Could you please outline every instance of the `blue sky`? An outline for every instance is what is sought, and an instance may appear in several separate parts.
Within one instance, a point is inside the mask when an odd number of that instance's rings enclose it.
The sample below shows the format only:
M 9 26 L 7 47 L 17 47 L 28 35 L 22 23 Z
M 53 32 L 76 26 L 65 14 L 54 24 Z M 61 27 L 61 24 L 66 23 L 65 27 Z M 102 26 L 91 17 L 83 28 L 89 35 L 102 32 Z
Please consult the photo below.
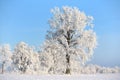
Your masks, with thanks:
M 55 7 L 57 6 L 58 7 L 66 6 L 78 7 L 80 10 L 85 12 L 87 16 L 88 15 L 91 15 L 95 18 L 94 23 L 95 24 L 94 31 L 96 32 L 98 39 L 98 44 L 99 44 L 95 51 L 94 55 L 89 63 L 97 64 L 103 66 L 109 66 L 111 67 L 116 66 L 120 66 L 120 42 L 120 1 L 118 0 L 50 0 L 52 1 L 46 0 L 0 0 L 0 44 L 4 44 L 9 43 L 13 48 L 18 42 L 23 41 L 31 45 L 37 46 L 41 45 L 45 38 L 46 32 L 49 29 L 48 20 L 51 16 L 50 10 Z

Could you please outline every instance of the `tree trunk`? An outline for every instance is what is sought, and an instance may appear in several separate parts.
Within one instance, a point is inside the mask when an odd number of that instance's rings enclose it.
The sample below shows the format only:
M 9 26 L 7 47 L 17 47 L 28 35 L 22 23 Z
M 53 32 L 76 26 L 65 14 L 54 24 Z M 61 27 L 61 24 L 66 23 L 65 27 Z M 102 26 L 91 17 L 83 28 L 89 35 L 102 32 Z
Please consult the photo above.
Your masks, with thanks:
M 65 74 L 70 74 L 71 73 L 70 68 L 70 57 L 67 53 L 66 55 L 66 59 L 67 65 L 66 69 Z
M 2 72 L 1 72 L 3 75 L 4 71 L 4 66 L 5 62 L 3 62 L 2 65 Z
M 71 74 L 70 65 L 70 58 L 69 49 L 67 49 L 66 60 L 67 63 L 66 70 L 65 74 Z M 70 29 L 68 32 L 67 30 L 67 35 L 66 40 L 67 38 L 68 48 L 69 48 L 71 37 L 72 39 Z

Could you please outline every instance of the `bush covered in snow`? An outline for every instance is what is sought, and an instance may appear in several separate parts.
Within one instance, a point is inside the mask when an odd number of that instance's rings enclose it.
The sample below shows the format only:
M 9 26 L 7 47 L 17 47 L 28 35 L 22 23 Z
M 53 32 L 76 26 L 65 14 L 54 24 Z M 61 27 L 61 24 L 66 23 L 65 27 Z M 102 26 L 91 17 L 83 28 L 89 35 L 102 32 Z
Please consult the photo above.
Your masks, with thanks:
M 43 51 L 38 51 L 24 42 L 21 42 L 17 44 L 13 51 L 11 51 L 8 45 L 4 46 L 6 45 L 0 47 L 0 65 L 3 65 L 4 60 L 5 61 L 4 68 L 6 70 L 5 72 L 15 73 L 34 74 L 65 74 L 65 57 L 60 53 L 64 53 L 64 50 L 62 50 L 59 48 L 59 44 L 55 44 L 47 42 L 44 45 L 46 46 L 41 46 L 44 48 Z M 112 68 L 108 67 L 104 67 L 96 65 L 90 64 L 85 65 L 81 65 L 81 63 L 76 59 L 75 61 L 74 54 L 71 58 L 71 60 L 72 60 L 70 64 L 73 65 L 69 68 L 71 68 L 71 74 L 92 74 L 101 73 L 99 74 L 108 73 L 120 73 L 120 67 L 114 67 Z M 2 71 L 3 67 L 0 67 L 2 74 L 4 70 L 3 69 Z M 11 68 L 11 70 L 9 69 L 7 68 Z M 47 50 L 44 50 L 45 49 Z
M 80 69 L 79 67 L 78 73 L 83 74 L 92 74 L 101 73 L 99 74 L 108 73 L 120 73 L 120 67 L 115 66 L 117 67 L 110 67 L 112 68 L 108 67 L 104 67 L 96 65 L 90 64 L 84 66 L 80 66 Z M 73 73 L 77 73 L 75 72 L 77 71 L 73 72 Z
M 14 70 L 19 72 L 26 73 L 31 73 L 32 71 L 32 73 L 36 71 L 36 73 L 39 69 L 39 57 L 37 53 L 38 52 L 35 52 L 33 47 L 30 46 L 23 42 L 21 42 L 17 44 L 13 52 L 12 61 L 13 59 L 13 66 Z

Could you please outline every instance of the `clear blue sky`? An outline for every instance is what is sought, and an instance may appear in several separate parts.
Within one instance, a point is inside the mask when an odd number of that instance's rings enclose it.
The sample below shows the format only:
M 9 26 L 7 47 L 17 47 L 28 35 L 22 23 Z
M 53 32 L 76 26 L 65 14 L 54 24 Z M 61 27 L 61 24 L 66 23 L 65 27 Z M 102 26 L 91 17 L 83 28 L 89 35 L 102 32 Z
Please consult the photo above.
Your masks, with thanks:
M 84 11 L 87 15 L 91 15 L 93 16 L 95 20 L 94 21 L 95 26 L 94 29 L 97 35 L 98 39 L 98 44 L 99 44 L 95 51 L 94 55 L 92 59 L 89 63 L 97 64 L 103 66 L 120 66 L 120 8 L 120 0 L 0 0 L 0 44 L 4 44 L 9 43 L 12 47 L 16 45 L 15 44 L 21 41 L 23 41 L 31 45 L 33 45 L 37 46 L 41 45 L 45 38 L 46 32 L 49 29 L 48 20 L 51 16 L 50 9 L 54 8 L 56 6 L 60 7 L 65 6 L 74 6 L 78 7 L 81 11 Z

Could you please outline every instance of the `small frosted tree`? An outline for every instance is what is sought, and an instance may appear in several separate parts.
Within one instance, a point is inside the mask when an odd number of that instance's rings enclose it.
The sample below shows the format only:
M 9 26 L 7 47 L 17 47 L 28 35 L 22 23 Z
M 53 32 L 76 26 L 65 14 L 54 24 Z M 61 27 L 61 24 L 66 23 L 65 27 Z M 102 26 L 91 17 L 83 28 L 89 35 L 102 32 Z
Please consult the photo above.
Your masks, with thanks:
M 43 51 L 41 51 L 42 56 L 41 56 L 40 60 L 41 64 L 45 69 L 46 72 L 50 74 L 63 74 L 65 70 L 65 66 L 66 67 L 65 65 L 65 60 L 66 62 L 65 57 L 64 51 L 66 51 L 62 48 L 60 47 L 62 46 L 54 42 L 56 41 L 53 40 L 48 40 L 50 41 L 46 40 L 44 43 L 43 48 L 42 46 Z
M 10 46 L 8 44 L 4 44 L 6 45 L 0 46 L 0 63 L 2 67 L 2 73 L 4 73 L 4 69 L 8 67 L 8 66 L 11 62 L 11 55 L 12 57 Z
M 81 12 L 78 8 L 74 7 L 74 8 L 66 6 L 64 7 L 62 7 L 62 9 L 55 7 L 57 8 L 52 9 L 53 16 L 49 21 L 50 26 L 51 28 L 48 32 L 47 36 L 47 40 L 55 40 L 55 44 L 56 43 L 62 46 L 62 48 L 65 50 L 64 54 L 65 52 L 66 63 L 66 67 L 65 74 L 70 74 L 71 72 L 71 66 L 74 65 L 74 64 L 71 65 L 71 57 L 72 55 L 77 56 L 74 58 L 80 59 L 77 61 L 80 61 L 83 65 L 93 54 L 94 48 L 95 48 L 97 43 L 96 39 L 96 35 L 94 31 L 92 30 L 93 28 L 93 23 L 92 25 L 93 17 L 91 16 L 86 16 L 84 12 Z
M 33 72 L 38 70 L 39 68 L 39 59 L 38 55 L 34 50 L 34 48 L 28 45 L 24 42 L 21 42 L 17 44 L 14 50 L 12 58 L 14 67 L 15 70 L 19 72 L 26 73 L 26 72 L 29 73 L 33 73 Z

